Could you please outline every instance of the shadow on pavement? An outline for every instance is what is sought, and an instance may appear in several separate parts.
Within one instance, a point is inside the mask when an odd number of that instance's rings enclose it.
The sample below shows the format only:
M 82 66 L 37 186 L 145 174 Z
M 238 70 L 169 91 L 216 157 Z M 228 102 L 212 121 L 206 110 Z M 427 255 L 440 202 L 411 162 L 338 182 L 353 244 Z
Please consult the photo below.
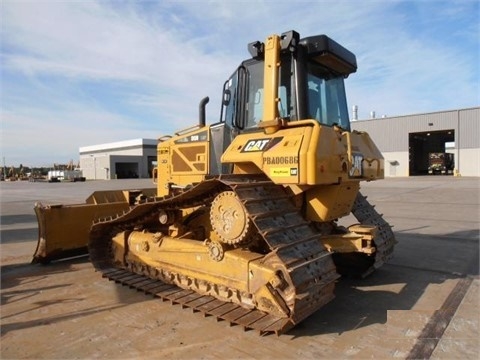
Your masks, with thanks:
M 479 276 L 479 241 L 465 236 L 475 234 L 478 230 L 454 232 L 440 237 L 415 234 L 395 234 L 399 242 L 395 250 L 395 255 L 391 262 L 387 264 L 365 279 L 342 278 L 337 284 L 335 299 L 317 312 L 288 332 L 295 337 L 310 336 L 335 333 L 340 334 L 374 324 L 387 324 L 387 310 L 411 310 L 422 296 L 429 285 L 443 283 L 448 280 L 460 280 Z M 375 288 L 393 285 L 394 291 L 387 291 Z M 439 309 L 430 309 L 434 312 Z

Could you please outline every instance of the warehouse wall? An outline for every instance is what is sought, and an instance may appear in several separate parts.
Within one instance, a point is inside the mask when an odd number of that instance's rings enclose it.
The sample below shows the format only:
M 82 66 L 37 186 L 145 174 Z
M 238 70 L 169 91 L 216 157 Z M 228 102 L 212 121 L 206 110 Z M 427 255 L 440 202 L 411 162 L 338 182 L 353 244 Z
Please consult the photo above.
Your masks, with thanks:
M 472 149 L 458 149 L 459 155 L 457 159 L 455 160 L 460 162 L 458 164 L 456 161 L 460 175 L 465 176 L 471 176 L 480 177 L 480 150 L 472 148 Z
M 82 171 L 84 177 L 89 180 L 106 180 L 110 179 L 110 168 L 111 170 L 110 156 L 106 154 L 101 155 L 96 155 L 80 156 L 80 167 Z
M 153 139 L 132 139 L 132 140 L 82 147 L 79 149 L 80 155 L 80 166 L 85 178 L 93 180 L 106 180 L 120 178 L 136 177 L 141 178 L 151 178 L 151 163 L 156 157 L 157 140 Z
M 409 172 L 409 156 L 408 152 L 381 152 L 385 160 L 384 164 L 385 168 L 385 177 L 408 176 Z
M 366 120 L 352 121 L 351 125 L 353 130 L 366 131 L 372 138 L 384 156 L 385 160 L 385 176 L 409 176 L 409 133 L 434 132 L 448 130 L 453 130 L 455 135 L 455 148 L 448 152 L 453 152 L 455 157 L 455 166 L 459 174 L 463 176 L 480 176 L 480 107 L 431 113 L 385 118 L 378 118 Z

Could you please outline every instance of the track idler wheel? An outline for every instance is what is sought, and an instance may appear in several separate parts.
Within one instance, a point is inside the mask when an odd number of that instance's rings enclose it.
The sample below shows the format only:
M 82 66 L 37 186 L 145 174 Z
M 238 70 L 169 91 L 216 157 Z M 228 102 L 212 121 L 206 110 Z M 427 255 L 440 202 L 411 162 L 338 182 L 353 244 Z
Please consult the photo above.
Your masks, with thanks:
M 244 244 L 248 242 L 254 231 L 254 226 L 249 218 L 245 209 L 241 201 L 233 191 L 224 191 L 215 197 L 212 203 L 210 211 L 210 217 L 212 228 L 218 236 L 220 241 L 231 245 Z
M 215 261 L 220 261 L 223 259 L 225 250 L 220 242 L 208 240 L 204 243 L 207 245 L 210 258 Z

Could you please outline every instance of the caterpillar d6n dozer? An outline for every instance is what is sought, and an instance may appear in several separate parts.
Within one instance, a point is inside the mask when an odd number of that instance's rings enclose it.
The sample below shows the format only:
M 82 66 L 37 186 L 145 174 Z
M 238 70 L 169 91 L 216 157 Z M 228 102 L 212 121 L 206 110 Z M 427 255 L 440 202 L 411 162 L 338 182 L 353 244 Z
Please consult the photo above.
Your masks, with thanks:
M 159 139 L 155 174 L 156 196 L 147 196 L 119 214 L 95 220 L 89 231 L 88 247 L 91 261 L 104 276 L 198 311 L 262 333 L 287 331 L 334 298 L 334 285 L 341 274 L 364 276 L 380 266 L 391 257 L 395 240 L 390 227 L 359 192 L 359 182 L 381 179 L 384 173 L 383 158 L 368 134 L 350 130 L 343 79 L 357 70 L 355 55 L 325 35 L 302 38 L 294 30 L 249 44 L 250 59 L 244 61 L 224 84 L 220 121 L 208 126 L 205 121 L 205 108 L 208 98 L 201 100 L 199 125 Z M 336 222 L 351 212 L 359 223 L 346 228 Z

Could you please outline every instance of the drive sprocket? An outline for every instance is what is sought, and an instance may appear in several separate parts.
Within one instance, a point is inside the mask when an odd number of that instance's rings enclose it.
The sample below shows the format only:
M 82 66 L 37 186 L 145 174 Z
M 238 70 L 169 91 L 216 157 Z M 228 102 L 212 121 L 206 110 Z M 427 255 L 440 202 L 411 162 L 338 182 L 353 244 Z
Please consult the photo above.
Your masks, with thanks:
M 235 193 L 234 191 L 224 191 L 215 197 L 211 205 L 210 214 L 211 226 L 221 241 L 227 244 L 234 245 L 248 242 L 254 231 L 254 226 L 251 222 L 245 209 L 242 203 Z

